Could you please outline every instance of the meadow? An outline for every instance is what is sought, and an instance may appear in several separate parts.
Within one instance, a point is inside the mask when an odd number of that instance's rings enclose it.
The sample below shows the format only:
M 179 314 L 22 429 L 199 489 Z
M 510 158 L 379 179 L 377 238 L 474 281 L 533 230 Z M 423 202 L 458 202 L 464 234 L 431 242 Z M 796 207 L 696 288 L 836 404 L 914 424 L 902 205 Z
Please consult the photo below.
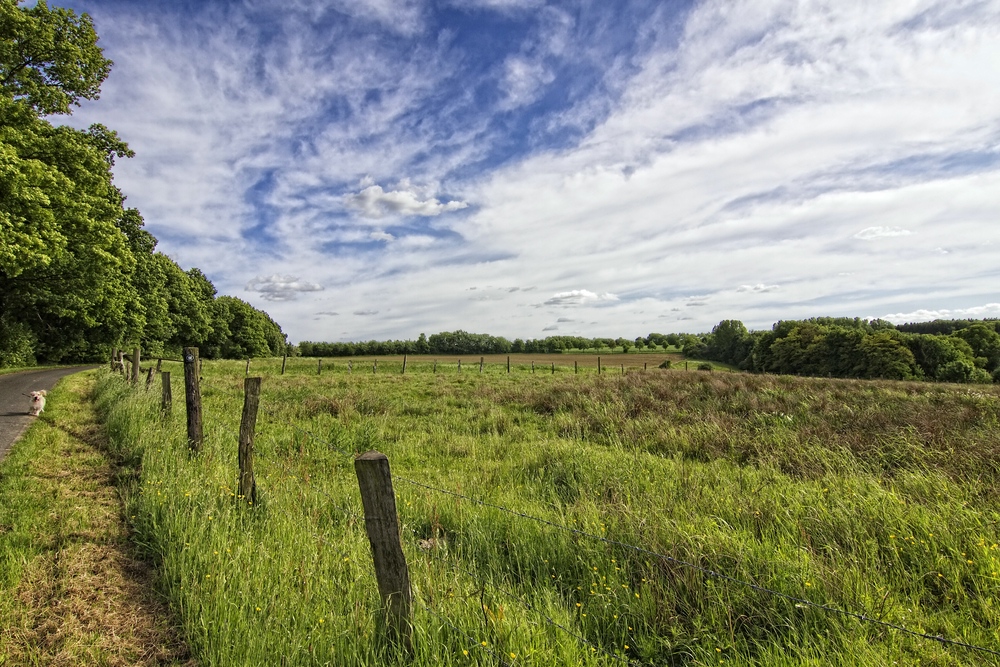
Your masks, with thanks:
M 259 499 L 254 507 L 235 496 L 237 447 L 245 361 L 203 362 L 202 383 L 206 440 L 202 453 L 190 456 L 186 443 L 181 364 L 163 364 L 173 377 L 173 414 L 161 416 L 158 390 L 136 390 L 106 372 L 98 376 L 95 397 L 123 473 L 120 481 L 135 540 L 159 569 L 159 586 L 177 615 L 192 652 L 203 665 L 524 665 L 1000 665 L 1000 462 L 1000 391 L 996 387 L 814 379 L 697 371 L 619 368 L 620 360 L 646 355 L 616 355 L 601 376 L 593 364 L 577 374 L 560 354 L 556 371 L 497 361 L 478 372 L 478 357 L 457 367 L 411 357 L 404 376 L 400 360 L 347 360 L 288 359 L 253 360 L 249 374 L 264 376 L 255 452 Z M 414 655 L 409 659 L 381 640 L 378 597 L 352 456 L 370 449 L 389 456 L 414 596 Z M 915 635 L 920 633 L 978 646 L 979 650 Z

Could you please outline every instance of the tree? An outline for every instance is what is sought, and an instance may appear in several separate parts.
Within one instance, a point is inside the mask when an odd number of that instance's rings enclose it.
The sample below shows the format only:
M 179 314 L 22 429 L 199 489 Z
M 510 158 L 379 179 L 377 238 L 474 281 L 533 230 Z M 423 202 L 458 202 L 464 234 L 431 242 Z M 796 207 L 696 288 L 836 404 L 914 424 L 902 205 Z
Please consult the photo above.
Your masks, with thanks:
M 127 239 L 118 226 L 123 217 L 122 195 L 113 185 L 110 168 L 115 158 L 132 154 L 116 134 L 99 125 L 86 131 L 54 126 L 41 115 L 67 113 L 80 98 L 95 99 L 112 63 L 102 56 L 90 18 L 65 9 L 50 10 L 43 0 L 26 10 L 11 0 L 0 1 L 0 283 L 0 328 L 4 333 L 0 355 L 24 357 L 25 345 L 32 345 L 32 356 L 50 361 L 93 356 L 100 347 L 134 335 L 141 322 L 133 317 L 136 295 L 129 280 L 136 264 Z
M 61 8 L 49 9 L 45 0 L 39 0 L 33 8 L 18 8 L 19 1 L 0 0 L 0 96 L 25 104 L 39 115 L 69 114 L 71 105 L 78 105 L 80 99 L 98 99 L 101 85 L 109 73 L 113 62 L 103 57 L 102 49 L 96 45 L 98 38 L 89 14 L 76 15 L 72 10 Z
M 952 336 L 965 341 L 971 346 L 975 357 L 980 357 L 986 360 L 984 367 L 988 372 L 1000 368 L 1000 335 L 993 327 L 983 323 L 977 323 L 957 331 Z

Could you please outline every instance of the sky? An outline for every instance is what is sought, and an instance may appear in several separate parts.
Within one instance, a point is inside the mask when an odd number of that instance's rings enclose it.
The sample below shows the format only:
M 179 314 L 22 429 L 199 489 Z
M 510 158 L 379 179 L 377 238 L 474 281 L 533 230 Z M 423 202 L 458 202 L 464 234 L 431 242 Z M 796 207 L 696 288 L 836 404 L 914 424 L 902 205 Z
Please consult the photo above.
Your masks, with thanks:
M 66 122 L 83 127 L 97 121 L 117 130 L 137 155 L 115 165 L 115 180 L 168 255 L 182 266 L 202 268 L 219 290 L 268 311 L 293 342 L 403 339 L 458 329 L 519 339 L 563 335 L 634 337 L 654 332 L 706 332 L 723 319 L 740 319 L 751 329 L 767 329 L 778 320 L 823 316 L 878 317 L 898 322 L 1000 315 L 1000 1 L 964 0 L 731 0 L 717 1 L 573 0 L 50 0 L 93 17 L 105 55 L 116 63 L 97 102 L 84 102 Z

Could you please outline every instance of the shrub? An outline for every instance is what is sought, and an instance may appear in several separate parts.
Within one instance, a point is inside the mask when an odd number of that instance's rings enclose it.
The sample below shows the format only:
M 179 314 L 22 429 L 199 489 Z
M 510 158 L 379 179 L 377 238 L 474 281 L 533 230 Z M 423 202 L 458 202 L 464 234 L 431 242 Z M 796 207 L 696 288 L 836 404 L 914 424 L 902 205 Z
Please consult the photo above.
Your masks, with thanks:
M 671 367 L 671 360 L 667 359 L 668 360 L 665 360 L 659 364 L 658 368 L 663 369 L 670 369 Z
M 697 369 L 701 371 L 710 371 L 714 370 L 711 364 L 707 362 L 703 362 L 698 364 Z

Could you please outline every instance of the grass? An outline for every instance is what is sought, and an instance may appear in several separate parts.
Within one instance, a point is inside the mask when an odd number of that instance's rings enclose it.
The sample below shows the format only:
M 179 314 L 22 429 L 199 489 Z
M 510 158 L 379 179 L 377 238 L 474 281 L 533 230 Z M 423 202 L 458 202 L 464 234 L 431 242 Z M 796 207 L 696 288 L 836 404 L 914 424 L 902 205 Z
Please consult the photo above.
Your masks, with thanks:
M 0 465 L 0 665 L 163 665 L 184 663 L 186 649 L 170 625 L 171 618 L 161 600 L 151 595 L 152 573 L 148 566 L 134 557 L 115 484 L 117 475 L 128 473 L 104 454 L 100 429 L 88 400 L 94 374 L 67 376 L 49 396 L 46 410 Z
M 357 359 L 350 374 L 343 359 L 323 368 L 292 358 L 282 376 L 279 360 L 254 360 L 251 372 L 265 376 L 255 455 L 260 502 L 252 508 L 233 495 L 244 362 L 204 362 L 203 375 L 206 439 L 201 455 L 188 455 L 181 407 L 161 418 L 156 392 L 134 392 L 113 376 L 102 376 L 98 406 L 120 458 L 141 457 L 140 474 L 125 494 L 137 541 L 160 568 L 162 590 L 179 614 L 193 653 L 209 665 L 381 665 L 399 657 L 379 640 L 379 602 L 350 453 L 378 449 L 390 458 L 415 597 L 415 665 L 606 665 L 628 660 L 656 665 L 1000 665 L 996 656 L 927 640 L 796 602 L 798 598 L 999 651 L 1000 393 L 995 388 L 666 371 L 574 374 L 572 365 L 545 373 L 488 364 L 482 374 L 410 362 L 406 372 L 382 359 L 377 373 Z M 444 489 L 578 531 L 563 530 L 420 485 Z M 181 373 L 174 372 L 175 396 L 181 396 Z

